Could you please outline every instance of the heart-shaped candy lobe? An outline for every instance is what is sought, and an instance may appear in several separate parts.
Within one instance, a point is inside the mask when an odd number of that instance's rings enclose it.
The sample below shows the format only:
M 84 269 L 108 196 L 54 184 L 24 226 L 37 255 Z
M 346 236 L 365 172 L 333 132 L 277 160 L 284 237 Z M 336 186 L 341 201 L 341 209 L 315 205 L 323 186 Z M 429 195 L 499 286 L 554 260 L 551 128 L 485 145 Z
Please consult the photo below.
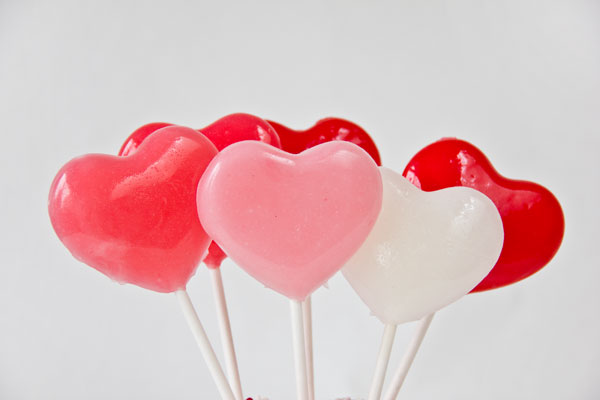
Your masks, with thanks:
M 268 121 L 278 134 L 281 141 L 281 148 L 288 152 L 296 154 L 320 144 L 332 141 L 346 141 L 357 145 L 369 153 L 377 165 L 381 165 L 380 155 L 374 142 L 367 132 L 359 126 L 352 122 L 337 118 L 326 118 L 319 121 L 312 127 L 303 131 L 293 130 L 276 122 Z
M 236 113 L 225 116 L 206 127 L 200 130 L 217 148 L 219 151 L 228 146 L 239 141 L 250 140 L 260 141 L 281 148 L 280 140 L 278 135 L 270 124 L 264 120 L 251 114 L 240 113 Z M 155 131 L 171 124 L 159 122 L 145 125 L 139 128 L 128 137 L 120 149 L 119 154 L 123 156 L 132 154 L 143 141 L 147 137 Z M 209 268 L 218 268 L 226 257 L 225 253 L 219 247 L 216 243 L 212 242 L 204 261 Z
M 241 113 L 236 113 L 223 117 L 206 127 L 199 130 L 210 139 L 219 151 L 234 143 L 250 140 L 257 141 L 271 145 L 278 148 L 281 148 L 280 138 L 272 126 L 266 121 L 253 115 Z
M 209 246 L 210 240 L 198 220 L 196 208 L 196 188 L 202 174 L 209 162 L 217 153 L 215 146 L 207 139 L 192 129 L 181 127 L 166 127 L 148 137 L 135 153 L 127 157 L 93 154 L 73 159 L 59 171 L 52 184 L 49 196 L 49 213 L 52 224 L 59 238 L 75 257 L 118 282 L 134 284 L 158 292 L 171 292 L 185 287 Z
M 145 125 L 135 130 L 126 140 L 121 147 L 118 153 L 119 156 L 127 156 L 133 154 L 141 144 L 149 135 L 158 130 L 165 127 L 173 126 L 173 124 L 161 122 L 154 122 Z
M 265 285 L 292 299 L 303 300 L 336 273 L 360 246 L 373 226 L 381 206 L 381 177 L 375 164 L 366 152 L 357 146 L 344 142 L 333 142 L 322 144 L 297 155 L 291 154 L 262 143 L 246 141 L 232 145 L 220 152 L 207 169 L 198 186 L 198 211 L 202 225 L 210 235 L 238 265 Z
M 225 116 L 206 127 L 198 130 L 203 134 L 216 146 L 219 151 L 228 146 L 239 141 L 250 140 L 254 140 L 259 141 L 281 148 L 280 138 L 272 126 L 266 121 L 260 118 L 250 114 L 240 113 L 236 113 Z M 147 137 L 155 131 L 164 127 L 174 125 L 169 123 L 155 122 L 143 126 L 134 131 L 126 140 L 119 151 L 119 156 L 126 156 L 132 154 L 143 141 Z
M 503 250 L 493 270 L 472 292 L 477 292 L 497 288 L 511 284 L 528 277 L 542 268 L 549 262 L 558 250 L 564 233 L 564 217 L 560 204 L 550 191 L 535 183 L 508 179 L 500 175 L 481 151 L 470 143 L 456 139 L 443 139 L 424 148 L 411 159 L 403 173 L 413 184 L 425 191 L 432 191 L 454 186 L 463 186 L 475 189 L 483 193 L 491 199 L 499 210 L 503 223 L 505 235 Z
M 380 167 L 383 184 L 383 201 L 381 211 L 376 223 L 365 242 L 342 270 L 345 277 L 374 314 L 383 322 L 389 324 L 398 324 L 419 319 L 440 309 L 463 296 L 476 286 L 491 270 L 502 249 L 503 231 L 501 219 L 495 206 L 486 196 L 471 188 L 450 188 L 431 193 L 424 192 L 414 187 L 410 182 L 394 171 Z

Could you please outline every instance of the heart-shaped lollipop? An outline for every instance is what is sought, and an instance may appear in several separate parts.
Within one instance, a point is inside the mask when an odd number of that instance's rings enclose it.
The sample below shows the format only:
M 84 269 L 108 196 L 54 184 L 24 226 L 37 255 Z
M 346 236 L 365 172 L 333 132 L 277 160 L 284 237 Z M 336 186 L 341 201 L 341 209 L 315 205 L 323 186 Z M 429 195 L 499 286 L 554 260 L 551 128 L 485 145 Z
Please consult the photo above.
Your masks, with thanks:
M 332 141 L 346 141 L 357 145 L 369 153 L 377 165 L 381 165 L 380 155 L 374 142 L 365 130 L 356 124 L 350 121 L 338 118 L 325 118 L 320 120 L 312 127 L 306 130 L 293 130 L 283 125 L 273 121 L 268 121 L 278 134 L 281 141 L 281 148 L 286 151 L 291 153 L 296 154 L 320 144 Z
M 465 295 L 479 283 L 491 270 L 502 249 L 503 235 L 502 222 L 494 204 L 484 195 L 470 188 L 450 188 L 431 193 L 422 192 L 399 174 L 384 167 L 380 167 L 383 184 L 383 201 L 381 211 L 376 223 L 365 242 L 342 270 L 345 277 L 374 314 L 384 323 L 394 325 L 419 319 L 436 311 Z
M 234 113 L 221 118 L 199 131 L 203 134 L 216 146 L 219 151 L 228 146 L 239 141 L 250 140 L 260 141 L 281 148 L 280 140 L 277 134 L 270 124 L 264 120 L 251 114 L 239 113 Z M 139 128 L 130 135 L 123 144 L 118 154 L 124 156 L 132 154 L 143 141 L 147 137 L 155 131 L 166 126 L 171 126 L 172 124 L 159 122 L 155 122 L 143 126 Z M 226 257 L 226 255 L 216 243 L 211 242 L 208 252 L 203 261 L 210 268 L 218 268 Z
M 232 145 L 220 152 L 211 163 L 198 186 L 198 211 L 201 222 L 209 234 L 235 262 L 262 283 L 294 300 L 302 300 L 338 271 L 363 242 L 376 220 L 381 204 L 381 177 L 374 162 L 364 150 L 352 144 L 344 142 L 333 142 L 322 144 L 297 155 L 288 153 L 262 143 L 248 141 Z
M 147 138 L 135 153 L 127 157 L 92 154 L 73 159 L 59 171 L 52 184 L 49 196 L 49 213 L 53 227 L 60 239 L 76 258 L 120 283 L 130 283 L 159 292 L 172 292 L 185 287 L 211 242 L 200 224 L 196 210 L 196 188 L 202 174 L 209 162 L 217 153 L 215 146 L 206 138 L 192 129 L 174 126 L 164 128 Z
M 503 250 L 493 270 L 472 292 L 477 292 L 496 288 L 511 284 L 523 279 L 538 271 L 550 261 L 560 246 L 564 232 L 564 217 L 559 203 L 550 191 L 536 183 L 508 179 L 500 175 L 481 151 L 466 141 L 450 138 L 438 141 L 424 148 L 411 159 L 403 173 L 413 184 L 425 191 L 433 191 L 454 186 L 463 186 L 475 189 L 483 193 L 493 201 L 501 215 L 505 234 Z

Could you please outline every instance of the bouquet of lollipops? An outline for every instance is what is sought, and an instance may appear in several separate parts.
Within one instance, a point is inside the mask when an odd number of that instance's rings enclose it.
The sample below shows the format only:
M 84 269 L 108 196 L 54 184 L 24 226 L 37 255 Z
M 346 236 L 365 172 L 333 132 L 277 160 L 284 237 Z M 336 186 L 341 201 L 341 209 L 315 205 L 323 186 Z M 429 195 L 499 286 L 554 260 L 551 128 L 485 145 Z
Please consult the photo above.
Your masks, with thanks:
M 290 299 L 297 392 L 298 400 L 314 400 L 311 313 L 310 295 L 340 270 L 360 297 L 385 326 L 368 400 L 380 400 L 397 324 L 419 320 L 416 334 L 382 398 L 395 400 L 435 312 L 468 293 L 499 288 L 530 276 L 548 263 L 559 248 L 564 233 L 564 218 L 560 205 L 551 192 L 536 183 L 506 179 L 496 172 L 484 154 L 470 143 L 452 138 L 442 139 L 422 149 L 410 161 L 402 174 L 382 166 L 375 143 L 363 129 L 348 120 L 325 118 L 306 131 L 298 131 L 248 114 L 231 114 L 200 130 L 164 123 L 152 123 L 137 129 L 124 143 L 118 156 L 93 154 L 77 157 L 62 167 L 51 185 L 48 209 L 55 232 L 74 257 L 120 283 L 130 283 L 156 292 L 175 293 L 223 400 L 244 400 L 219 264 L 228 257 L 261 283 Z M 226 369 L 221 366 L 185 289 L 201 260 L 210 269 Z

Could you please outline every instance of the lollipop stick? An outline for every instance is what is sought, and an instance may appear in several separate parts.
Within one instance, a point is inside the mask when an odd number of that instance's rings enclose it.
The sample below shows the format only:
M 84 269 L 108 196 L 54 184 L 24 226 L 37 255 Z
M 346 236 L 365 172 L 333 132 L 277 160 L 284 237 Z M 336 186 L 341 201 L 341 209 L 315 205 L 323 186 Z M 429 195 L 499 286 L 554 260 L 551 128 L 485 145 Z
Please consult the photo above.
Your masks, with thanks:
M 311 296 L 308 296 L 302 304 L 302 306 L 304 329 L 307 371 L 308 392 L 309 400 L 314 400 L 314 373 L 313 352 L 312 329 L 312 307 Z
M 298 400 L 308 400 L 308 389 L 307 370 L 305 346 L 302 307 L 302 302 L 295 300 L 290 300 L 294 352 L 296 379 L 297 391 L 297 396 Z
M 187 291 L 184 289 L 175 292 L 177 298 L 184 315 L 200 349 L 214 381 L 223 400 L 236 400 L 230 387 L 202 325 L 188 295 Z
M 227 372 L 230 384 L 237 400 L 243 400 L 241 385 L 236 355 L 233 340 L 229 315 L 225 295 L 220 267 L 213 268 L 209 268 L 214 297 L 219 324 L 221 337 L 221 341 L 225 358 Z
M 386 400 L 394 400 L 396 399 L 407 374 L 417 353 L 419 348 L 426 333 L 434 316 L 434 312 L 428 316 L 420 320 L 417 327 L 417 330 L 409 346 L 408 350 L 405 354 L 401 362 L 399 367 L 393 376 L 392 381 L 388 389 L 384 398 Z
M 374 374 L 368 399 L 371 400 L 378 400 L 380 399 L 384 381 L 396 332 L 397 325 L 386 324 L 384 330 Z

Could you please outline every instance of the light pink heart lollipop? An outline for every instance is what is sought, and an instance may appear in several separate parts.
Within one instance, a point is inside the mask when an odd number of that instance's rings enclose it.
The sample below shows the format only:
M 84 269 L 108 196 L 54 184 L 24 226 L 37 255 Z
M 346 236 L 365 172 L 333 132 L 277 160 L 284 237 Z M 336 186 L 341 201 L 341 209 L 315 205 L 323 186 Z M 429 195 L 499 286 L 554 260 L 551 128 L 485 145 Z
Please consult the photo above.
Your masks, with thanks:
M 377 166 L 368 154 L 358 146 L 347 142 L 331 142 L 322 144 L 296 155 L 288 153 L 260 142 L 248 141 L 234 144 L 220 152 L 210 164 L 198 185 L 197 202 L 200 220 L 207 232 L 239 266 L 265 285 L 294 300 L 303 300 L 335 274 L 359 248 L 371 230 L 380 211 L 382 200 L 382 182 Z

